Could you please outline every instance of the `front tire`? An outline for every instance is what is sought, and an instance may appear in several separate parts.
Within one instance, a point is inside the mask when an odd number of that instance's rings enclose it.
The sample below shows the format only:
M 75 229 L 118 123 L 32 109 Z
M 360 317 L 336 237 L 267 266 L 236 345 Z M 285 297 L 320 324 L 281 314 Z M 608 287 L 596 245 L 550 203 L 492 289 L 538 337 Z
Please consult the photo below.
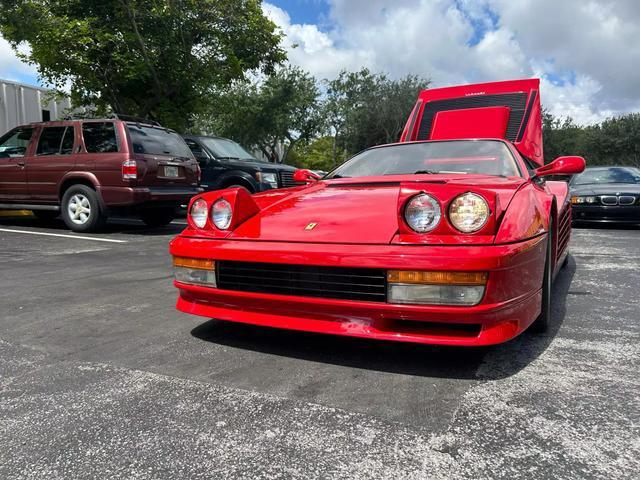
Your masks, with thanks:
M 552 235 L 553 227 L 552 222 L 549 227 L 548 242 L 546 252 L 546 256 L 543 279 L 542 292 L 541 313 L 531 326 L 532 331 L 540 333 L 547 331 L 551 318 L 551 301 L 552 279 L 553 247 L 552 243 L 553 239 Z
M 63 195 L 61 208 L 62 212 L 62 218 L 69 229 L 76 232 L 92 232 L 97 230 L 103 226 L 106 221 L 106 217 L 102 212 L 100 208 L 98 196 L 96 192 L 86 185 L 78 184 L 68 188 Z

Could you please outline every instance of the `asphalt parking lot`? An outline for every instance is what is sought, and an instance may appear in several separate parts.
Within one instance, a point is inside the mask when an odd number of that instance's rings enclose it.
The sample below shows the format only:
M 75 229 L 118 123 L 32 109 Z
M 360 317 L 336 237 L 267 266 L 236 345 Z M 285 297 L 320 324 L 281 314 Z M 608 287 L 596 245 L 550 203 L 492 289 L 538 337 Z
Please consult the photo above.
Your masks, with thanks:
M 196 318 L 176 312 L 167 243 L 182 228 L 179 224 L 153 231 L 134 221 L 110 223 L 105 232 L 77 237 L 58 222 L 44 224 L 26 217 L 0 220 L 0 479 L 169 478 L 636 478 L 640 467 L 640 229 L 575 229 L 570 262 L 554 286 L 554 322 L 547 335 L 527 334 L 501 346 L 483 349 L 457 349 L 386 343 L 265 329 Z

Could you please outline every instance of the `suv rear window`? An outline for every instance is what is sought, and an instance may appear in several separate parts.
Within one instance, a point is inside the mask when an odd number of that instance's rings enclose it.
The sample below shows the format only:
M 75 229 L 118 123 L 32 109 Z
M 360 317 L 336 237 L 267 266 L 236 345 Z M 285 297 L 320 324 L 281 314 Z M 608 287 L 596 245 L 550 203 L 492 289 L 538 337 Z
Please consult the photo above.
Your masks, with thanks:
M 84 122 L 82 125 L 82 132 L 87 153 L 107 153 L 118 152 L 118 145 L 114 122 Z
M 192 153 L 182 138 L 177 133 L 161 128 L 142 126 L 131 124 L 126 124 L 131 138 L 134 153 L 156 155 L 166 155 L 170 156 L 192 158 Z

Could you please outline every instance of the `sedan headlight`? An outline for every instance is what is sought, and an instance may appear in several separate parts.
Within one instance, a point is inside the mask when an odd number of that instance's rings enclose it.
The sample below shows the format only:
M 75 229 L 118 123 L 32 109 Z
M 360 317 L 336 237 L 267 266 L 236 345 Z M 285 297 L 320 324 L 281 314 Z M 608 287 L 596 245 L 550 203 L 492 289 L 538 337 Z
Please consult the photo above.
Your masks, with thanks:
M 571 203 L 575 205 L 578 204 L 594 204 L 598 202 L 598 198 L 594 196 L 572 196 L 571 199 Z
M 271 186 L 270 187 L 274 188 L 278 188 L 278 183 L 277 174 L 275 173 L 267 173 L 263 172 L 262 175 L 262 182 L 267 184 Z
M 462 233 L 470 233 L 478 231 L 485 225 L 489 218 L 490 212 L 489 206 L 484 198 L 479 195 L 472 193 L 466 193 L 455 198 L 450 205 L 449 210 L 449 218 L 453 226 Z
M 431 231 L 439 224 L 441 217 L 441 210 L 439 202 L 433 197 L 427 194 L 423 193 L 415 196 L 408 201 L 405 207 L 404 216 L 406 221 L 410 228 L 419 233 L 425 233 Z
M 208 207 L 206 201 L 203 199 L 198 199 L 193 202 L 190 211 L 190 215 L 191 219 L 195 225 L 199 228 L 204 228 L 206 224 L 208 213 Z
M 229 228 L 232 218 L 232 209 L 231 204 L 227 201 L 221 198 L 219 199 L 213 204 L 211 212 L 212 221 L 217 228 L 221 230 L 225 230 Z

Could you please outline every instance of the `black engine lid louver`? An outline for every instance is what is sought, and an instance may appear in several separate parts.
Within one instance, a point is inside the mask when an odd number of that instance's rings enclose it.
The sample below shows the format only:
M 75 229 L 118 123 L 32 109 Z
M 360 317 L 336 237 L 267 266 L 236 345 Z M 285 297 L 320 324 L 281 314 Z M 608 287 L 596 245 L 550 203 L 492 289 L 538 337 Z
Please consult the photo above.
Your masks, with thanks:
M 508 141 L 516 142 L 525 113 L 527 100 L 527 93 L 523 92 L 517 92 L 517 93 L 482 95 L 430 101 L 425 104 L 423 114 L 417 136 L 417 140 L 429 140 L 433 123 L 436 114 L 441 111 L 446 111 L 467 109 L 505 106 L 510 108 L 510 114 L 505 137 Z

